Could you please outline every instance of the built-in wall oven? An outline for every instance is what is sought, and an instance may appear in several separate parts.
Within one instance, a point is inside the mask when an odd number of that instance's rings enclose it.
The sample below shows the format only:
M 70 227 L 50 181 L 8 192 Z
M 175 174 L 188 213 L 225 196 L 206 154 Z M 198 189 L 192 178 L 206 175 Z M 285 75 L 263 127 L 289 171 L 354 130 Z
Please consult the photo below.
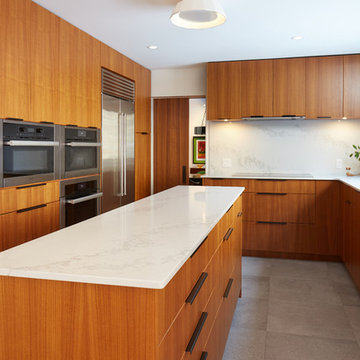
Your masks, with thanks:
M 2 142 L 1 164 L 3 169 L 3 186 L 12 186 L 52 180 L 59 178 L 59 168 L 58 164 L 59 154 L 59 127 L 55 125 L 51 124 L 34 123 L 11 120 L 2 120 L 0 133 Z
M 88 176 L 80 178 L 64 180 L 60 182 L 60 224 L 61 228 L 70 226 L 100 214 L 100 200 L 103 194 L 100 190 L 100 176 Z
M 61 178 L 70 178 L 87 175 L 100 174 L 100 148 L 101 150 L 100 129 L 82 128 L 67 126 L 62 126 L 61 129 Z

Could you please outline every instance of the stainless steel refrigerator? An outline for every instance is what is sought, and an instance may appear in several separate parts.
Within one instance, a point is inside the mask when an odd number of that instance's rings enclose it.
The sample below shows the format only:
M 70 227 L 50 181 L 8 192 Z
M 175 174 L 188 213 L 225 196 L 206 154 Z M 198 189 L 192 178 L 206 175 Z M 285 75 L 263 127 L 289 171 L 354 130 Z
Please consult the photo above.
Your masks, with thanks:
M 133 202 L 135 197 L 134 188 L 135 175 L 134 172 L 134 102 L 123 100 L 103 93 L 102 98 L 102 187 L 103 191 L 102 206 L 102 213 Z

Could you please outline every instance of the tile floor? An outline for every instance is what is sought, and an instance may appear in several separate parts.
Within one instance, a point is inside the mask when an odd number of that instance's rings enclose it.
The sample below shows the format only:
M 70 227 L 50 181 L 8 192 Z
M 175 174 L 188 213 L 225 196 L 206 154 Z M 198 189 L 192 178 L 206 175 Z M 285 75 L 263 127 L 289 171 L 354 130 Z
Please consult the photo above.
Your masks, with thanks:
M 224 355 L 223 360 L 355 360 L 360 359 L 360 296 L 343 264 L 337 263 L 243 257 L 243 286 L 242 291 L 243 297 L 238 301 Z

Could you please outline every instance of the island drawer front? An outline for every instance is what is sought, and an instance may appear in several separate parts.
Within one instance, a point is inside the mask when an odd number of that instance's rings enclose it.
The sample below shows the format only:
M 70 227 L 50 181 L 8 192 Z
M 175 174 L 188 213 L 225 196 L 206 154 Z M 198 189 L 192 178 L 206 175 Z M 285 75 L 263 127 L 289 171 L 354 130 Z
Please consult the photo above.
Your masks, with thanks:
M 0 216 L 0 251 L 2 251 L 21 244 L 47 234 L 51 232 L 59 230 L 59 201 L 48 204 L 43 204 L 23 210 L 6 214 Z
M 53 181 L 51 182 L 47 182 L 35 184 L 27 185 L 23 185 L 15 187 L 0 189 L 0 214 L 2 214 L 43 204 L 59 201 L 59 181 Z
M 265 193 L 248 193 L 244 195 L 244 221 L 266 221 L 310 224 L 315 223 L 316 215 L 316 211 L 315 194 L 309 194 Z
M 274 224 L 251 222 L 243 221 L 244 232 L 243 249 L 246 250 L 252 250 L 291 253 L 316 254 L 319 252 L 319 245 L 316 236 L 316 226 L 311 224 Z

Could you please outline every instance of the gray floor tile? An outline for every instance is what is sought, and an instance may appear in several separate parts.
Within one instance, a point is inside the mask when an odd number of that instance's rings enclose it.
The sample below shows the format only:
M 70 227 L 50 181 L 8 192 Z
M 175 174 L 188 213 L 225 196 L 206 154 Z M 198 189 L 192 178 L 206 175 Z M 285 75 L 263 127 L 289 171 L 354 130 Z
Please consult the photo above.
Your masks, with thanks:
M 242 269 L 243 275 L 262 276 L 269 276 L 271 275 L 272 263 L 272 259 L 263 258 L 251 257 L 242 257 Z
M 346 268 L 344 264 L 339 262 L 328 262 L 327 265 L 328 271 L 328 275 L 331 280 L 336 282 L 350 285 L 354 285 L 354 284 L 349 273 Z
M 222 360 L 263 360 L 265 351 L 265 344 L 266 332 L 259 330 L 251 330 L 240 328 L 232 327 L 228 338 L 223 358 Z
M 253 276 L 245 275 L 242 279 L 242 297 L 246 298 L 250 298 L 269 299 L 270 279 L 271 278 L 267 277 Z
M 353 329 L 357 331 L 360 331 L 360 307 L 356 306 L 345 306 L 344 308 L 350 323 Z
M 274 277 L 276 276 L 270 278 L 270 297 L 272 301 L 280 300 L 281 301 L 292 302 L 304 304 L 317 305 L 329 304 L 330 305 L 343 305 L 340 296 L 336 293 L 330 280 L 326 279 L 305 279 L 281 277 Z
M 269 305 L 268 300 L 262 299 L 246 298 L 242 298 L 238 300 L 237 305 L 233 319 L 232 326 L 238 328 L 242 327 L 247 329 L 266 330 L 267 326 L 268 310 Z
M 358 344 L 360 347 L 360 331 L 354 331 L 354 334 Z
M 337 339 L 355 340 L 353 332 L 344 310 L 343 306 L 337 306 L 323 305 L 319 306 L 307 305 L 282 301 L 276 301 L 270 300 L 267 331 L 286 333 L 297 335 L 314 336 Z
M 348 283 L 343 281 L 332 281 L 332 283 L 334 290 L 339 296 L 341 299 L 343 305 L 358 306 L 360 306 L 360 293 L 356 287 L 352 282 Z
M 271 276 L 276 276 L 289 277 L 310 279 L 319 278 L 328 278 L 328 270 L 327 263 L 323 262 L 312 261 L 292 260 L 279 259 L 272 262 L 272 269 Z
M 269 332 L 267 335 L 266 342 L 265 359 L 268 360 L 360 360 L 360 349 L 358 345 L 355 341 L 338 340 L 304 336 L 293 335 Z

